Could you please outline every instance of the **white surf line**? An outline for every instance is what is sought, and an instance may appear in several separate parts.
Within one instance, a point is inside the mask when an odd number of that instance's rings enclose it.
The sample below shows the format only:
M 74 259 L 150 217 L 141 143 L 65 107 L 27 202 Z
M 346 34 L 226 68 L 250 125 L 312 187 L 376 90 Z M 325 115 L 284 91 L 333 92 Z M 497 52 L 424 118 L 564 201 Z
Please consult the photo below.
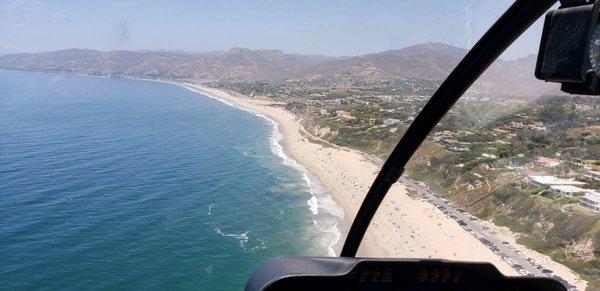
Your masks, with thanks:
M 320 181 L 314 182 L 314 177 L 311 179 L 312 174 L 302 165 L 285 153 L 284 147 L 280 143 L 285 137 L 284 133 L 279 128 L 279 123 L 263 114 L 231 102 L 220 97 L 213 93 L 208 92 L 197 86 L 192 84 L 163 81 L 158 81 L 179 86 L 191 91 L 219 101 L 234 108 L 245 111 L 262 118 L 266 120 L 272 125 L 271 148 L 273 153 L 282 159 L 284 164 L 300 172 L 309 192 L 312 196 L 306 201 L 310 212 L 314 215 L 319 215 L 318 210 L 319 206 L 325 207 L 319 201 L 316 195 L 316 186 L 324 190 L 327 189 L 321 185 Z M 333 257 L 337 256 L 333 248 L 338 244 L 341 238 L 341 234 L 338 222 L 332 227 L 321 232 L 332 234 L 334 238 L 331 242 L 327 244 L 327 249 L 328 255 Z M 342 210 L 341 216 L 336 214 L 335 210 L 326 209 L 328 214 L 336 217 L 342 222 L 345 214 L 342 207 L 336 204 L 332 196 L 325 190 L 324 195 L 335 204 L 334 206 Z M 302 126 L 300 130 L 306 132 Z

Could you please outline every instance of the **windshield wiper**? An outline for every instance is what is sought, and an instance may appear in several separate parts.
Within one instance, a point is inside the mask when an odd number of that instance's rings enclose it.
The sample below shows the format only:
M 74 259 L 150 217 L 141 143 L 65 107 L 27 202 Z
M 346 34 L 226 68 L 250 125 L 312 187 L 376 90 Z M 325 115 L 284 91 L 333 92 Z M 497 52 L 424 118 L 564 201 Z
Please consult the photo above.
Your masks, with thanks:
M 405 166 L 415 152 L 436 125 L 462 95 L 489 66 L 530 26 L 557 2 L 557 0 L 517 0 L 496 22 L 483 36 L 467 54 L 436 91 L 415 119 L 394 149 L 374 181 L 363 202 L 350 229 L 341 253 L 341 257 L 354 257 L 368 227 L 380 204 L 391 187 L 399 178 L 403 172 Z

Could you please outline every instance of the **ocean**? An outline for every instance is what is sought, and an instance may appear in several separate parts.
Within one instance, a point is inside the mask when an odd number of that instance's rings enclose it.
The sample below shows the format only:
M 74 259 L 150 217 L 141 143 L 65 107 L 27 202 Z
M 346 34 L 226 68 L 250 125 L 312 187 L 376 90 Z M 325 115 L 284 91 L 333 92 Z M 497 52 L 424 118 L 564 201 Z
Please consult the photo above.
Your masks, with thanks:
M 340 209 L 329 209 L 330 196 L 306 170 L 286 155 L 280 144 L 282 137 L 275 123 L 265 118 L 175 85 L 155 82 L 0 70 L 0 289 L 139 289 L 241 290 L 255 268 L 269 258 L 281 255 L 331 255 L 339 251 Z

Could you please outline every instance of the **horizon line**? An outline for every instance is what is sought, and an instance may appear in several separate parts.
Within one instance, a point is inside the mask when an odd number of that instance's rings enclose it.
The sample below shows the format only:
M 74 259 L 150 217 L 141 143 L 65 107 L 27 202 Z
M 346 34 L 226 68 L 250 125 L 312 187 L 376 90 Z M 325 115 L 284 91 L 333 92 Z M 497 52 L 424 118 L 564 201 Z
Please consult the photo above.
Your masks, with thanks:
M 116 52 L 135 52 L 140 53 L 149 52 L 163 52 L 194 55 L 204 55 L 224 53 L 237 49 L 249 50 L 254 52 L 267 51 L 279 51 L 287 55 L 312 56 L 334 58 L 350 58 L 401 50 L 418 46 L 423 46 L 429 44 L 443 45 L 462 50 L 464 50 L 466 54 L 470 49 L 442 42 L 436 42 L 428 41 L 414 44 L 399 48 L 396 48 L 380 51 L 354 55 L 342 55 L 336 56 L 320 54 L 302 53 L 297 53 L 287 52 L 282 49 L 249 48 L 245 47 L 235 46 L 225 50 L 220 50 L 198 51 L 179 49 L 146 49 L 142 48 L 138 49 L 116 49 L 108 50 L 76 47 L 52 50 L 27 52 L 7 53 L 0 53 L 0 56 L 18 55 L 25 54 L 31 54 L 52 53 L 73 50 L 85 50 L 105 53 Z M 499 57 L 499 59 L 506 60 L 518 60 L 527 58 L 538 53 L 533 52 L 526 56 L 515 58 L 507 58 Z

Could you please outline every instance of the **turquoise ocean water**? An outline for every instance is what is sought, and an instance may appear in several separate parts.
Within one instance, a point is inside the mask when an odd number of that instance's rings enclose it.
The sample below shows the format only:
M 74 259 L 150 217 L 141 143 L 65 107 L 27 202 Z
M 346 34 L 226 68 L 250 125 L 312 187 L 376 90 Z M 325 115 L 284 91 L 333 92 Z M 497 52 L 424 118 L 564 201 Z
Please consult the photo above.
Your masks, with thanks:
M 274 122 L 175 85 L 143 81 L 97 78 L 0 70 L 0 289 L 138 289 L 241 290 L 251 272 L 266 259 L 278 255 L 329 255 L 339 237 L 340 209 L 332 205 L 330 198 L 303 168 L 285 156 L 278 142 L 281 138 Z M 317 209 L 307 202 L 319 200 Z

